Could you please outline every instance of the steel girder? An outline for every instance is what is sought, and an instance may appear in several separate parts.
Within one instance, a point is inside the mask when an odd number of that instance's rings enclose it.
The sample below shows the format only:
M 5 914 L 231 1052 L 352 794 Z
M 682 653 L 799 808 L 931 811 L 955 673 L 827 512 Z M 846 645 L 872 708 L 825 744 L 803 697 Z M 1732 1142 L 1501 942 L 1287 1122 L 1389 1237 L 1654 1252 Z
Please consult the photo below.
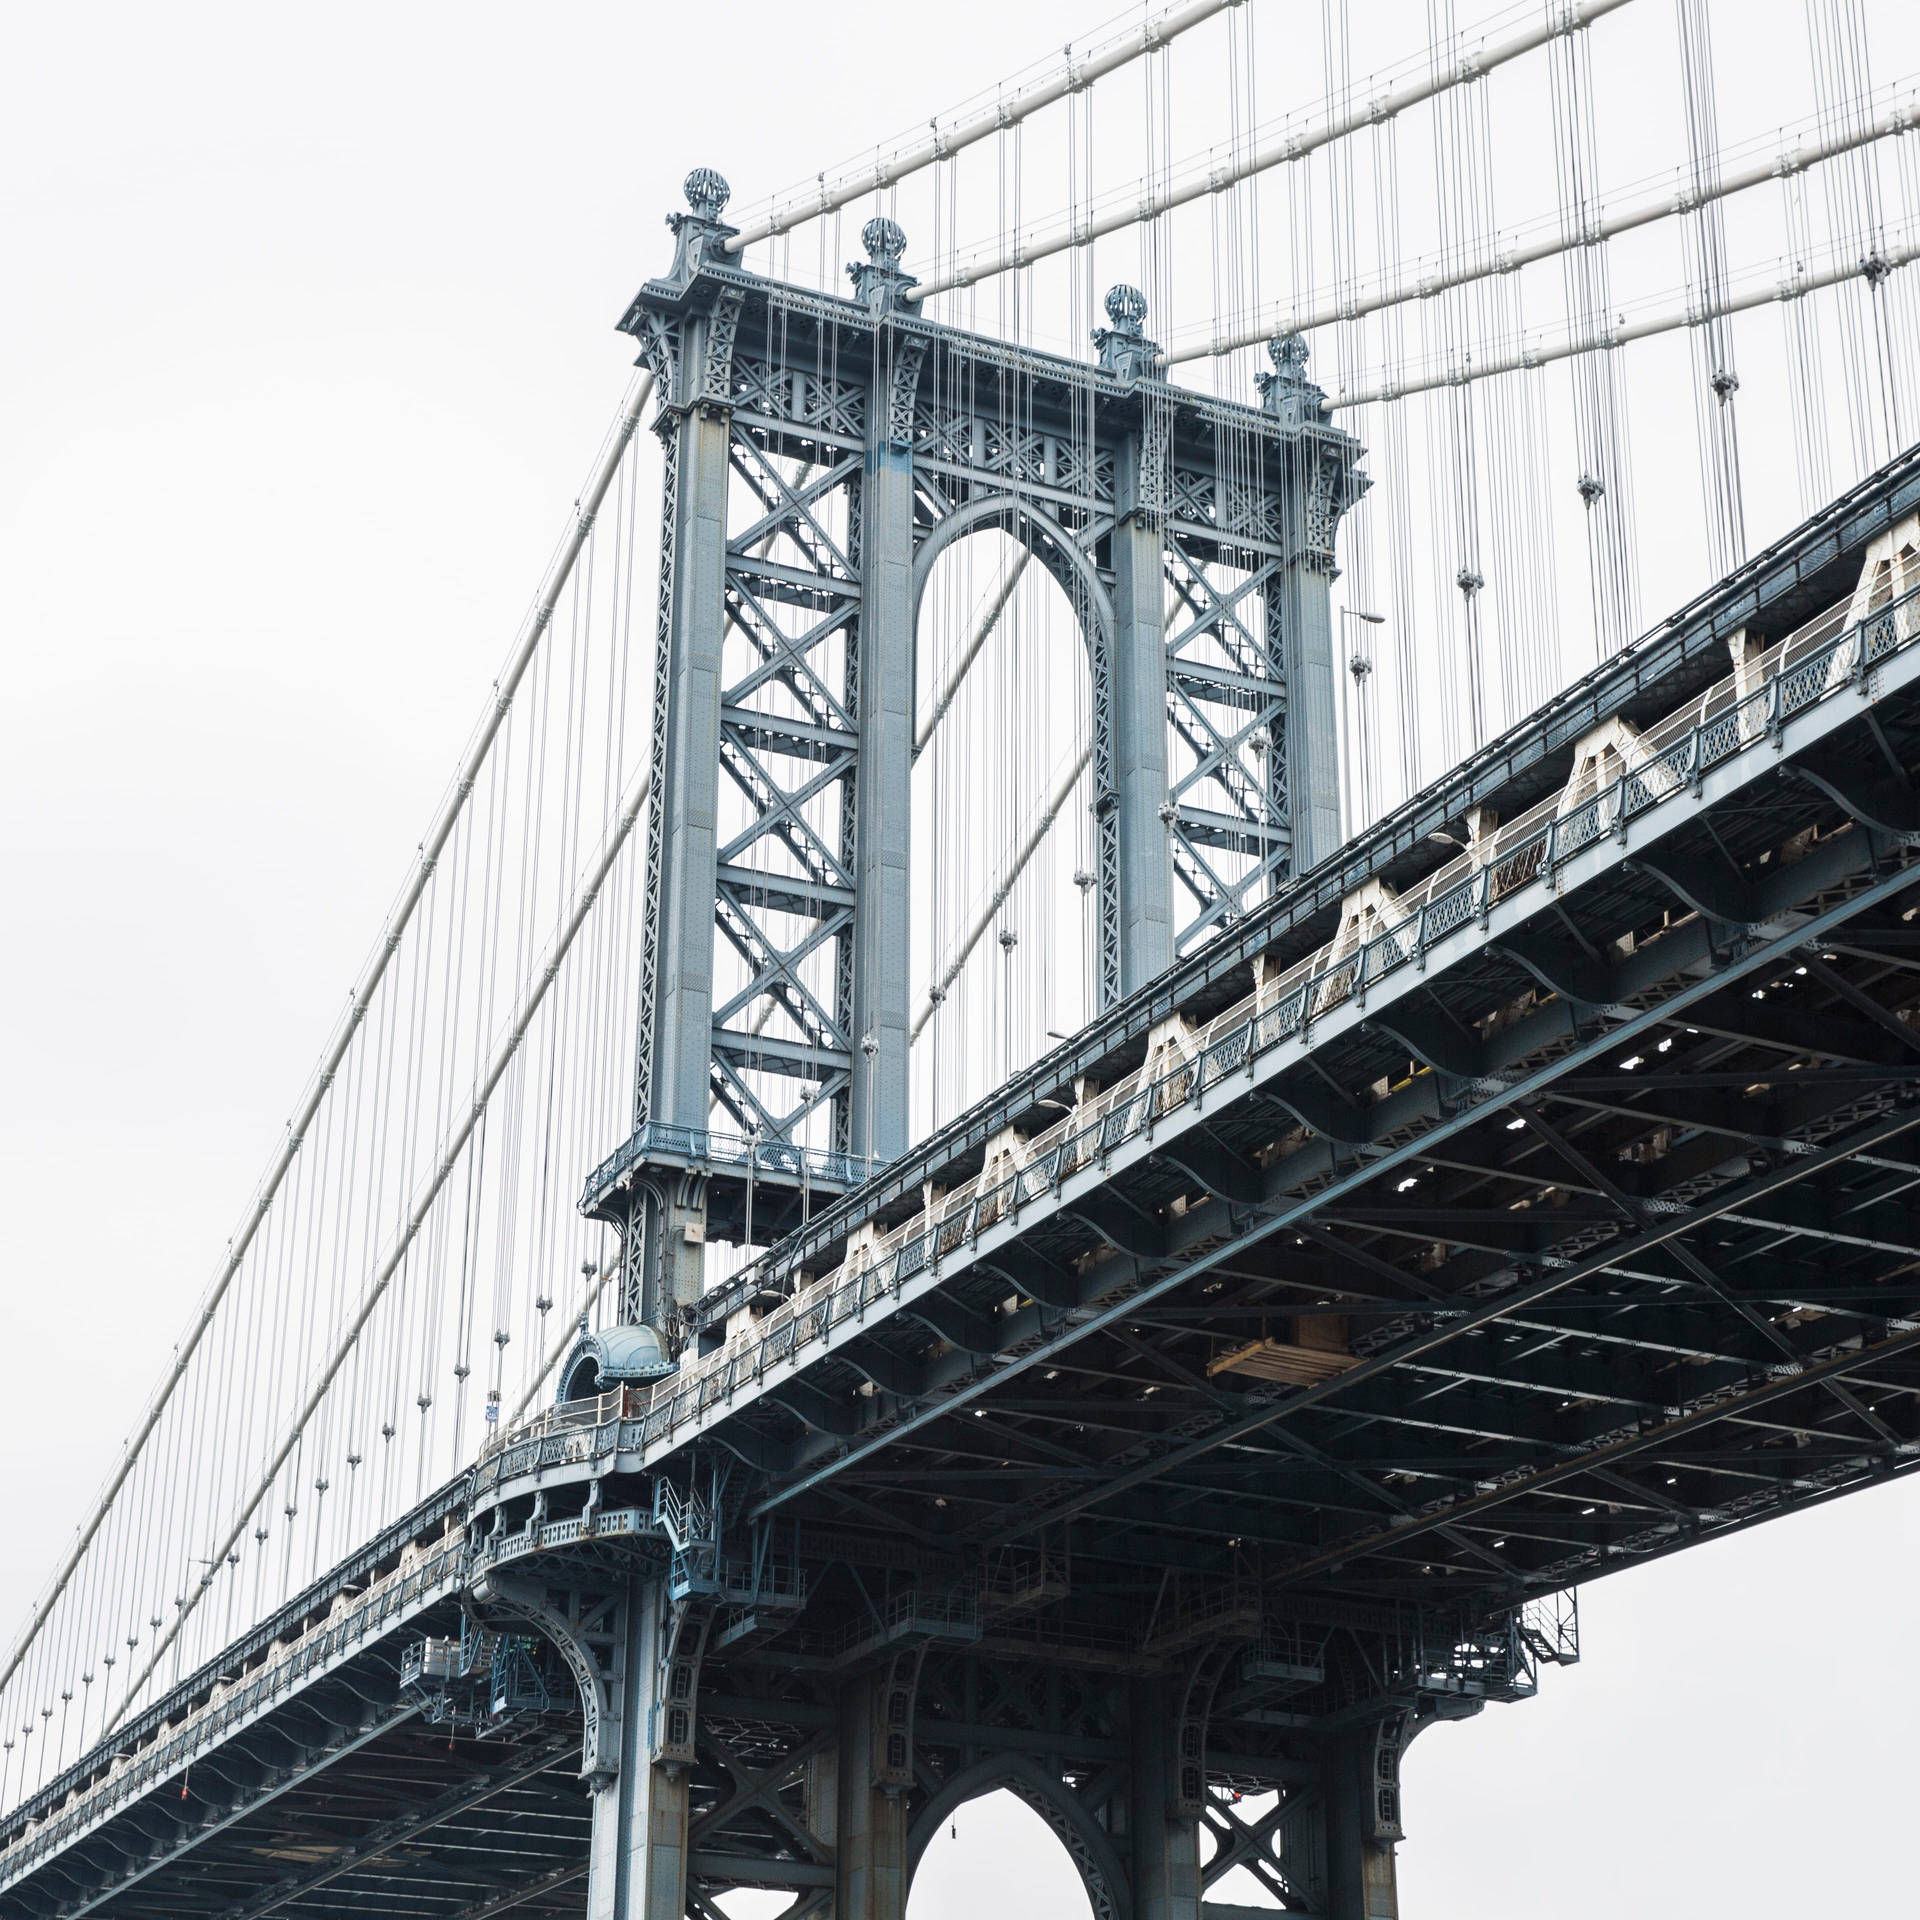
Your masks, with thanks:
M 1894 965 L 1919 876 L 1910 847 L 1795 771 L 1860 736 L 1904 766 L 1920 760 L 1920 703 L 1911 669 L 1887 661 L 1863 699 L 1834 680 L 1826 720 L 1798 723 L 1627 836 L 1588 843 L 1539 907 L 1490 910 L 1411 975 L 1328 1004 L 1299 1067 L 1272 1077 L 1255 1062 L 1106 1150 L 1103 1173 L 1043 1182 L 1016 1222 L 968 1216 L 925 1274 L 885 1281 L 873 1315 L 805 1370 L 806 1395 L 733 1390 L 703 1429 L 764 1477 L 758 1512 L 841 1526 L 893 1525 L 961 1552 L 1068 1534 L 1077 1563 L 1217 1566 L 1229 1539 L 1258 1548 L 1273 1605 L 1299 1592 L 1511 1599 L 1904 1470 L 1920 1450 L 1920 1297 L 1902 1277 L 1920 1254 L 1913 970 Z M 1290 1392 L 1217 1367 L 1233 1342 L 1336 1319 L 1343 1365 Z M 1719 869 L 1741 921 L 1701 913 L 1681 892 Z

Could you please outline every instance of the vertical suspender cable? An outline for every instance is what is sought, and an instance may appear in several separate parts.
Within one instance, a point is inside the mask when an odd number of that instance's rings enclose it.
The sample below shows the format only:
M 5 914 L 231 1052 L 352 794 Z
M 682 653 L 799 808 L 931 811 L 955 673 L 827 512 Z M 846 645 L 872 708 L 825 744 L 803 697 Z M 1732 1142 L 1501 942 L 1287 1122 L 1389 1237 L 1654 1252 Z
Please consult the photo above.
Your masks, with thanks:
M 1239 5 L 1241 0 L 1186 0 L 1075 59 L 1069 49 L 1061 66 L 1015 93 L 996 96 L 992 105 L 942 125 L 934 120 L 929 133 L 911 145 L 837 176 L 830 185 L 824 173 L 817 174 L 814 188 L 803 189 L 748 222 L 725 242 L 725 251 L 736 256 L 760 241 L 786 234 L 795 226 L 836 212 L 870 193 L 878 195 L 911 175 L 951 157 L 960 150 L 1023 123 L 1042 108 L 1086 90 L 1095 81 L 1166 46 L 1172 40 L 1216 15 Z M 835 234 L 835 258 L 839 251 L 839 236 Z
M 208 1571 L 178 1604 L 175 1616 L 155 1641 L 144 1670 L 130 1682 L 106 1732 L 127 1712 L 205 1592 L 279 1475 L 392 1282 L 486 1110 L 489 1099 L 507 1073 L 572 944 L 591 913 L 601 890 L 649 797 L 650 770 L 644 770 L 619 818 L 611 824 L 601 849 L 543 963 L 526 986 L 508 1031 L 499 1043 L 469 1107 L 447 1138 L 424 1188 L 418 1193 L 399 1233 L 379 1265 L 360 1304 L 229 1532 L 206 1561 Z
M 185 1373 L 298 1154 L 301 1144 L 345 1057 L 467 801 L 524 674 L 533 659 L 608 488 L 626 452 L 653 387 L 653 375 L 642 372 L 632 384 L 562 542 L 452 788 L 419 852 L 418 862 L 389 916 L 384 934 L 353 991 L 349 1007 L 220 1270 L 77 1537 L 0 1670 L 0 1688 L 10 1680 L 74 1574 Z

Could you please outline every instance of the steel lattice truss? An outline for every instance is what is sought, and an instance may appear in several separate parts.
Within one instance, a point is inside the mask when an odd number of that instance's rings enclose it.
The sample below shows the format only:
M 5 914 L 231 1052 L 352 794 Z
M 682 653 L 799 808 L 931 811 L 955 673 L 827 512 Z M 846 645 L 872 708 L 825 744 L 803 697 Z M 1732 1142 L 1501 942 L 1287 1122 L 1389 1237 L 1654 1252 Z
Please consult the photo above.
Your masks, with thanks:
M 1291 837 L 1286 784 L 1286 693 L 1284 665 L 1273 650 L 1283 622 L 1269 604 L 1278 590 L 1279 567 L 1270 562 L 1242 572 L 1228 585 L 1217 584 L 1207 569 L 1176 547 L 1169 550 L 1166 569 L 1170 603 L 1179 609 L 1167 638 L 1169 725 L 1188 755 L 1170 782 L 1170 841 L 1175 875 L 1192 898 L 1194 911 L 1177 938 L 1182 952 L 1263 900 L 1290 870 Z
M 878 1041 L 876 1107 L 905 1069 L 889 1024 L 904 936 L 869 930 L 871 842 L 905 806 L 889 784 L 903 752 L 874 717 L 903 673 L 909 701 L 919 601 L 939 555 L 974 533 L 999 532 L 1026 547 L 1064 591 L 1086 644 L 1091 684 L 1103 999 L 1269 896 L 1293 857 L 1289 761 L 1331 761 L 1331 712 L 1318 717 L 1314 756 L 1290 732 L 1288 648 L 1319 644 L 1337 518 L 1360 487 L 1356 446 L 1288 385 L 1291 415 L 1141 383 L 1135 365 L 1095 366 L 1022 350 L 918 319 L 905 275 L 875 266 L 856 300 L 832 300 L 716 265 L 710 249 L 725 227 L 684 216 L 675 273 L 642 289 L 626 319 L 668 397 L 659 429 L 674 453 L 665 505 L 639 1120 L 699 1130 L 705 1123 L 684 1073 L 660 1074 L 656 1057 L 700 1010 L 661 998 L 660 980 L 690 978 L 698 949 L 672 923 L 695 872 L 660 878 L 705 814 L 684 792 L 704 746 L 693 712 L 714 659 L 722 663 L 717 761 L 748 822 L 714 849 L 715 928 L 740 970 L 713 999 L 707 1099 L 742 1134 L 789 1143 L 823 1110 L 833 1151 L 869 1156 L 856 1063 L 869 1037 Z M 1129 919 L 1165 924 L 1155 868 L 1177 872 L 1192 906 L 1155 949 L 1129 959 Z M 1143 711 L 1120 660 L 1136 627 L 1150 635 L 1155 690 Z M 708 634 L 700 595 L 717 566 L 725 629 Z M 1128 334 L 1123 345 L 1150 360 L 1152 343 Z M 896 605 L 890 566 L 911 580 Z

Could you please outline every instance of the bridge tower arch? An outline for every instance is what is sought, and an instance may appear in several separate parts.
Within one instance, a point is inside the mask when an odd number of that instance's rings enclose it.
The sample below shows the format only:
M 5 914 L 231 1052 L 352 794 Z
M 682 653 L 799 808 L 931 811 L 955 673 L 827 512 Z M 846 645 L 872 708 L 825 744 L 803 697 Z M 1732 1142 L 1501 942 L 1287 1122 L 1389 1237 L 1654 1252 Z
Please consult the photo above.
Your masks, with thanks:
M 941 518 L 918 543 L 914 587 L 918 708 L 913 775 L 913 1114 L 920 1134 L 979 1095 L 1028 1052 L 1038 1028 L 1078 1028 L 1096 1008 L 1098 820 L 1093 807 L 1095 750 L 1112 759 L 1111 703 L 1095 701 L 1096 675 L 1112 656 L 1113 596 L 1099 566 L 1046 505 L 986 495 Z M 1131 868 L 1148 889 L 1122 901 L 1123 948 L 1168 945 L 1168 862 L 1150 857 Z M 1165 764 L 1134 770 L 1157 801 L 1140 811 L 1152 826 L 1146 852 L 1164 856 Z M 1034 964 L 1022 1028 L 1013 971 L 1014 948 Z M 1126 936 L 1129 923 L 1143 920 L 1146 939 Z
M 850 298 L 833 298 L 744 271 L 725 250 L 727 183 L 699 168 L 688 177 L 671 271 L 643 286 L 621 321 L 656 377 L 664 471 L 633 1136 L 591 1177 L 583 1205 L 624 1233 L 623 1321 L 652 1323 L 675 1345 L 701 1289 L 706 1238 L 767 1241 L 907 1148 L 913 973 L 909 871 L 917 613 L 931 567 L 953 541 L 992 525 L 1026 545 L 1072 601 L 1091 664 L 1099 1004 L 1110 1005 L 1336 845 L 1338 789 L 1328 588 L 1339 518 L 1364 487 L 1357 442 L 1331 425 L 1297 342 L 1278 343 L 1259 405 L 1235 404 L 1168 385 L 1138 291 L 1114 288 L 1092 361 L 1070 360 L 930 322 L 920 315 L 898 225 L 869 220 Z

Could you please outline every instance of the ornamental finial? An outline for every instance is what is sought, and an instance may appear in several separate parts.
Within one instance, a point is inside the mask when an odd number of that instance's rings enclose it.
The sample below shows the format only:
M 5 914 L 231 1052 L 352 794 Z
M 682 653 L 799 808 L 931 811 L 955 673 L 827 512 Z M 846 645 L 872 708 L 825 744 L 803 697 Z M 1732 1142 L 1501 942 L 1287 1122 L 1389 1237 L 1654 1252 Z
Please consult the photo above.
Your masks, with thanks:
M 864 224 L 860 237 L 869 260 L 849 265 L 847 271 L 853 283 L 857 300 L 876 314 L 894 311 L 914 298 L 911 290 L 918 282 L 900 266 L 907 246 L 907 236 L 898 223 L 885 215 L 875 215 Z
M 1120 283 L 1111 288 L 1104 298 L 1104 308 L 1114 329 L 1129 336 L 1141 336 L 1148 307 L 1146 297 L 1142 291 L 1131 285 Z
M 1266 346 L 1273 371 L 1257 374 L 1256 381 L 1266 410 L 1292 425 L 1323 423 L 1328 417 L 1325 392 L 1308 378 L 1305 370 L 1309 355 L 1307 343 L 1299 332 L 1271 337 Z
M 1147 298 L 1139 288 L 1123 283 L 1111 288 L 1102 302 L 1111 327 L 1095 329 L 1092 335 L 1101 368 L 1128 380 L 1159 377 L 1158 345 L 1145 337 L 1144 324 L 1148 308 Z
M 861 231 L 861 242 L 872 261 L 878 266 L 889 271 L 897 269 L 906 249 L 907 237 L 898 223 L 887 216 L 876 216 L 866 222 Z
M 1309 350 L 1303 335 L 1296 333 L 1277 335 L 1267 342 L 1268 357 L 1276 371 L 1298 374 L 1303 371 L 1309 357 Z
M 687 175 L 683 183 L 683 192 L 695 216 L 705 221 L 717 221 L 730 198 L 730 186 L 723 176 L 711 167 L 697 167 Z

